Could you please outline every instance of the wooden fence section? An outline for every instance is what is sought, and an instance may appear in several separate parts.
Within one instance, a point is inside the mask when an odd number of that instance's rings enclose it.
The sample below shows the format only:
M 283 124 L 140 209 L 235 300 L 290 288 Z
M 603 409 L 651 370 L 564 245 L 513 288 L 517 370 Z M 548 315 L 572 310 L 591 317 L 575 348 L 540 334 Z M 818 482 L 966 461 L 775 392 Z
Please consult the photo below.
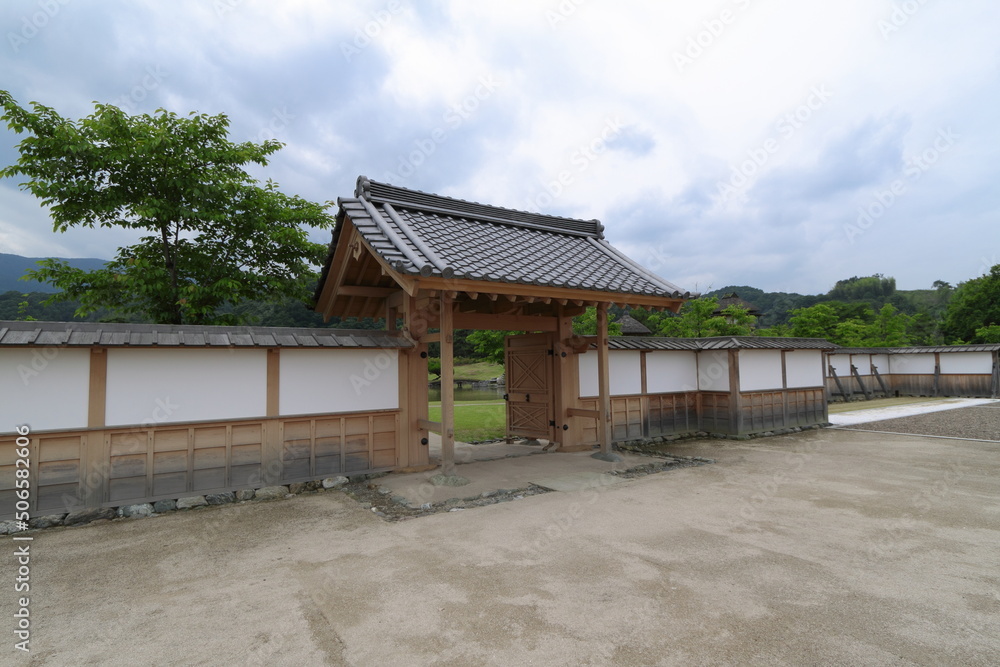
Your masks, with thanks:
M 993 374 L 881 374 L 882 379 L 890 395 L 915 396 L 995 397 L 1000 390 Z M 849 376 L 839 378 L 848 399 L 856 395 L 864 396 L 866 392 L 878 397 L 882 394 L 877 378 L 871 375 Z M 841 396 L 841 391 L 833 377 L 827 377 L 827 390 L 832 398 Z
M 85 507 L 116 506 L 318 479 L 332 475 L 372 472 L 395 468 L 400 434 L 399 410 L 366 413 L 261 419 L 193 424 L 176 424 L 130 428 L 94 429 L 70 432 L 30 434 L 30 512 L 33 516 L 64 512 Z M 0 437 L 0 519 L 12 518 L 16 500 L 16 436 Z
M 823 387 L 740 393 L 736 401 L 728 392 L 692 392 L 611 397 L 613 440 L 620 441 L 669 435 L 683 435 L 701 431 L 725 435 L 749 434 L 826 423 L 828 419 L 826 396 Z M 584 442 L 591 443 L 597 442 L 596 419 L 587 419 L 582 431 Z M 597 410 L 597 399 L 580 399 L 580 408 L 590 410 Z

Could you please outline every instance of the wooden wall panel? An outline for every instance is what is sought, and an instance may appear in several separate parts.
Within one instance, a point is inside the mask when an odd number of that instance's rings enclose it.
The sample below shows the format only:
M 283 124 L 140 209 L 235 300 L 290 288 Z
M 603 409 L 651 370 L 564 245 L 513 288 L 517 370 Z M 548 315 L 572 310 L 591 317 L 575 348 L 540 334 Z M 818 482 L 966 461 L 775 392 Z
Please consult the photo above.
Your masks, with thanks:
M 364 414 L 326 415 L 312 418 L 274 419 L 119 429 L 90 429 L 85 431 L 31 434 L 31 517 L 44 513 L 62 513 L 85 506 L 115 506 L 282 483 L 305 481 L 345 472 L 368 472 L 396 467 L 401 439 L 398 410 Z M 14 518 L 15 490 L 16 440 L 14 434 L 0 438 L 0 520 Z M 278 434 L 280 445 L 269 460 L 268 434 Z M 273 482 L 262 479 L 265 471 L 280 470 Z M 85 461 L 95 469 L 88 472 Z

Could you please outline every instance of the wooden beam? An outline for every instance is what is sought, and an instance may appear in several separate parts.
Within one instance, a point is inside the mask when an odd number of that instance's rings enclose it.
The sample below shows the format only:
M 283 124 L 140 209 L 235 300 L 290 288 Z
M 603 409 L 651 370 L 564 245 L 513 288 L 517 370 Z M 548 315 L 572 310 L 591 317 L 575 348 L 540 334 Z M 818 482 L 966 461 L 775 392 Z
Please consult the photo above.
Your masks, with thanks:
M 455 446 L 454 435 L 454 373 L 453 360 L 454 344 L 453 339 L 454 323 L 453 300 L 450 294 L 442 293 L 440 300 L 440 316 L 441 400 L 442 475 L 453 478 L 456 474 L 454 455 Z
M 453 323 L 455 328 L 462 329 L 504 330 L 521 331 L 557 331 L 557 326 L 556 318 L 552 317 L 505 314 L 470 313 L 460 313 L 455 313 Z
M 583 417 L 587 418 L 600 419 L 601 412 L 598 410 L 594 410 L 570 407 L 565 410 L 569 417 Z
M 436 333 L 432 333 L 426 334 L 421 338 L 421 342 L 426 343 L 439 343 L 441 340 L 441 336 L 440 332 Z
M 345 296 L 356 296 L 376 298 L 387 298 L 399 291 L 398 288 L 388 287 L 379 287 L 355 285 L 344 285 L 339 288 L 338 293 Z
M 105 426 L 106 410 L 107 378 L 107 351 L 103 348 L 90 348 L 90 358 L 88 412 L 88 428 L 99 428 Z
M 685 299 L 653 295 L 629 294 L 572 288 L 568 288 L 522 283 L 500 283 L 489 281 L 451 278 L 447 279 L 437 276 L 415 278 L 423 289 L 431 289 L 455 291 L 474 291 L 482 293 L 498 293 L 515 298 L 531 296 L 536 298 L 565 299 L 604 302 L 618 302 L 626 300 L 644 308 L 654 306 L 672 308 L 678 308 L 684 303 Z
M 416 422 L 419 428 L 430 431 L 435 432 L 442 432 L 442 423 L 440 422 L 431 421 L 427 419 L 417 419 Z
M 607 304 L 602 303 L 597 308 L 597 340 L 599 396 L 598 435 L 602 455 L 611 456 L 612 429 L 611 412 L 609 363 Z
M 279 393 L 280 379 L 280 352 L 279 348 L 270 348 L 267 350 L 266 369 L 266 416 L 271 417 L 275 417 L 279 415 L 280 397 Z

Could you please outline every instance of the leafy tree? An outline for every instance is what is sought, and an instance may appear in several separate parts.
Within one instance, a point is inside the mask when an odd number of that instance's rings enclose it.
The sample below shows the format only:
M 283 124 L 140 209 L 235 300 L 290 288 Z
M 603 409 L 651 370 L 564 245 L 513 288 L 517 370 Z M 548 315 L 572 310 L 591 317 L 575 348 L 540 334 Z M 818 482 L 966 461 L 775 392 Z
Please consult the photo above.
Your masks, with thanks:
M 713 296 L 686 301 L 677 316 L 666 316 L 659 320 L 657 334 L 662 336 L 679 337 L 744 336 L 752 334 L 756 318 L 750 315 L 748 309 L 734 304 L 722 310 L 720 315 L 716 315 L 718 307 L 718 298 Z
M 989 273 L 960 284 L 955 291 L 948 305 L 944 319 L 943 330 L 946 340 L 953 342 L 960 340 L 972 342 L 985 342 L 979 334 L 979 330 L 995 325 L 1000 325 L 1000 264 L 992 267 Z
M 792 337 L 823 338 L 831 340 L 836 337 L 835 330 L 839 320 L 834 308 L 827 304 L 821 303 L 813 306 L 794 310 L 790 321 L 791 327 L 791 333 Z
M 119 249 L 116 257 L 103 269 L 87 272 L 50 258 L 29 275 L 64 290 L 51 299 L 77 299 L 81 316 L 105 307 L 121 317 L 142 317 L 158 323 L 232 324 L 243 321 L 236 311 L 222 312 L 222 306 L 250 300 L 268 301 L 285 297 L 307 300 L 316 265 L 323 261 L 325 246 L 309 241 L 304 226 L 326 228 L 334 222 L 324 205 L 281 193 L 271 180 L 262 186 L 243 169 L 250 164 L 264 165 L 281 144 L 275 141 L 234 143 L 228 139 L 229 119 L 224 115 L 179 115 L 160 109 L 153 115 L 130 116 L 115 106 L 96 104 L 93 115 L 77 121 L 65 119 L 52 109 L 33 102 L 31 111 L 19 106 L 7 91 L 0 91 L 1 120 L 13 131 L 29 135 L 20 142 L 18 163 L 0 170 L 0 177 L 26 176 L 22 186 L 49 207 L 55 232 L 63 232 L 74 227 L 120 228 L 145 232 L 137 244 Z
M 597 331 L 597 309 L 593 307 L 588 307 L 586 312 L 578 316 L 573 319 L 573 330 L 575 334 L 582 335 L 596 335 Z M 612 336 L 617 336 L 621 335 L 621 325 L 617 322 L 609 322 L 608 327 L 608 334 Z
M 872 347 L 901 347 L 909 344 L 909 336 L 908 332 L 912 323 L 912 318 L 906 314 L 900 313 L 890 304 L 885 304 L 875 317 L 874 321 L 868 328 L 865 345 Z
M 483 359 L 492 363 L 503 365 L 505 363 L 504 354 L 504 341 L 506 336 L 521 333 L 514 331 L 484 330 L 476 330 L 468 334 L 467 341 L 472 344 L 478 356 Z
M 976 339 L 982 343 L 1000 343 L 1000 325 L 989 325 L 991 326 L 982 327 L 976 330 Z

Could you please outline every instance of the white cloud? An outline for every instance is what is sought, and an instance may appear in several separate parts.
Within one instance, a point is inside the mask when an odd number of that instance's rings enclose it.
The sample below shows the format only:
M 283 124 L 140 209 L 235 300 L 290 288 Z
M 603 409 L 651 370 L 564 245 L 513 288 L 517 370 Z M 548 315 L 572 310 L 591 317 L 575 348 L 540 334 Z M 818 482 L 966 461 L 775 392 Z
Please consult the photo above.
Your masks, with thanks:
M 911 15 L 893 18 L 894 3 L 855 0 L 819 5 L 788 0 L 721 0 L 713 3 L 643 2 L 615 5 L 587 0 L 527 0 L 435 3 L 220 0 L 213 2 L 124 2 L 76 7 L 74 2 L 19 51 L 0 49 L 0 61 L 18 101 L 37 99 L 73 116 L 89 113 L 91 100 L 121 99 L 142 83 L 148 67 L 160 67 L 168 76 L 135 107 L 229 113 L 235 138 L 259 138 L 264 131 L 289 144 L 262 173 L 276 178 L 285 190 L 323 201 L 350 194 L 359 172 L 377 179 L 407 171 L 400 184 L 490 203 L 604 220 L 610 239 L 675 283 L 704 289 L 732 283 L 803 292 L 825 291 L 838 277 L 875 272 L 896 276 L 902 288 L 925 287 L 938 277 L 955 283 L 978 273 L 982 246 L 995 239 L 997 98 L 995 33 L 1000 7 L 986 0 L 958 4 L 926 3 Z M 92 255 L 107 244 L 88 231 L 55 237 L 45 215 L 8 188 L 0 188 L 2 243 L 38 254 Z M 906 160 L 919 155 L 948 126 L 962 138 L 863 235 L 850 244 L 843 229 L 878 191 L 904 175 Z M 720 205 L 713 197 L 742 165 L 771 141 L 778 140 L 734 198 Z M 615 119 L 632 132 L 617 147 L 583 159 L 581 151 Z M 0 7 L 0 25 L 16 26 L 36 2 L 19 0 Z M 809 105 L 817 86 L 832 93 L 788 134 L 785 118 Z M 0 158 L 12 159 L 16 136 L 0 139 Z M 499 83 L 486 95 L 477 95 L 484 76 Z M 275 109 L 286 109 L 292 120 L 275 125 Z

